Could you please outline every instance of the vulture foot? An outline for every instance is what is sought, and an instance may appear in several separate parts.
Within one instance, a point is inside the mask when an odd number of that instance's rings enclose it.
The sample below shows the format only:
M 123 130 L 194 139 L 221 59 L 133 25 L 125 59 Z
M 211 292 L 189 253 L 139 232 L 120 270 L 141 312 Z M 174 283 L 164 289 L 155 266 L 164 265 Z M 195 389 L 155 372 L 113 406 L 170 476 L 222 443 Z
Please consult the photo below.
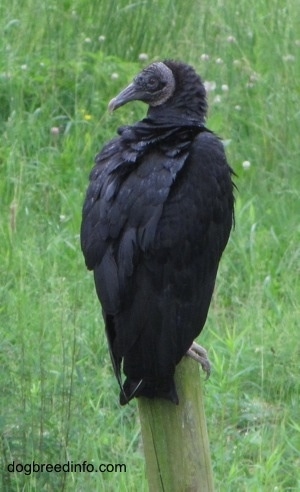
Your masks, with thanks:
M 190 348 L 187 352 L 186 355 L 190 357 L 200 363 L 203 370 L 206 374 L 208 379 L 210 375 L 211 370 L 211 366 L 210 362 L 208 358 L 207 351 L 201 346 L 194 342 Z

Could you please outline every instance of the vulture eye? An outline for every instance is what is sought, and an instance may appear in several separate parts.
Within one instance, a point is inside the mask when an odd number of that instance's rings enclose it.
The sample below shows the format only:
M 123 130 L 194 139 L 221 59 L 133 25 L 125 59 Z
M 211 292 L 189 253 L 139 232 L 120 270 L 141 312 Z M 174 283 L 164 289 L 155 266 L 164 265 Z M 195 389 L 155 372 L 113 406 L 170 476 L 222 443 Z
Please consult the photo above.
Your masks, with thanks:
M 159 88 L 160 82 L 158 78 L 154 77 L 150 77 L 147 81 L 147 85 L 150 90 L 155 90 Z

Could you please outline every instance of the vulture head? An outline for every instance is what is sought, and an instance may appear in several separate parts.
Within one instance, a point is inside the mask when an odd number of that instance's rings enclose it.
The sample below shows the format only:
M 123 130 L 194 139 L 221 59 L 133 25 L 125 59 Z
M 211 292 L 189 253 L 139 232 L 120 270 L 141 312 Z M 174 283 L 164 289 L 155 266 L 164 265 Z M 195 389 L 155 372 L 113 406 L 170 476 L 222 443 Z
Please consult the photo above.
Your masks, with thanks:
M 109 103 L 109 110 L 113 111 L 131 101 L 138 100 L 143 102 L 149 105 L 148 115 L 168 114 L 173 115 L 178 114 L 203 121 L 207 111 L 206 92 L 201 79 L 192 67 L 184 63 L 171 60 L 164 60 L 166 61 L 152 63 L 138 74 L 131 83 L 114 98 Z

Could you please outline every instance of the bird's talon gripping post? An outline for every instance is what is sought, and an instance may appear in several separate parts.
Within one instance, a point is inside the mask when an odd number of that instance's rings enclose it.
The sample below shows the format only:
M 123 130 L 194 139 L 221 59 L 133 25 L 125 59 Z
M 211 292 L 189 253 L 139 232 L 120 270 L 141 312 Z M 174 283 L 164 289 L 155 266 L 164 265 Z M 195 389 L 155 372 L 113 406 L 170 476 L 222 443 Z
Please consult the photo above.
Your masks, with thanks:
M 211 371 L 211 366 L 210 362 L 208 358 L 207 352 L 203 347 L 198 344 L 194 342 L 190 348 L 187 352 L 186 355 L 190 357 L 200 364 L 203 370 L 206 374 L 206 379 L 208 379 L 210 375 Z

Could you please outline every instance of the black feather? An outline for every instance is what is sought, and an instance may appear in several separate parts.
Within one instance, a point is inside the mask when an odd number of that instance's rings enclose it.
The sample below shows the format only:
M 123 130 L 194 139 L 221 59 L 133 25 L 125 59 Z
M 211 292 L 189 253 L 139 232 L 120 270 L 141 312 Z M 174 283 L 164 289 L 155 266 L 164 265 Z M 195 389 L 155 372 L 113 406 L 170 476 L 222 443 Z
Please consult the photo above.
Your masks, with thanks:
M 205 90 L 200 78 L 190 66 L 178 62 L 166 61 L 165 65 L 171 70 L 175 81 L 175 89 L 161 105 L 156 105 L 152 94 L 147 118 L 131 126 L 119 128 L 119 136 L 106 145 L 96 158 L 96 164 L 90 175 L 90 183 L 84 204 L 81 232 L 81 243 L 87 267 L 93 270 L 97 292 L 102 305 L 111 357 L 117 378 L 121 386 L 121 364 L 126 377 L 120 396 L 121 405 L 136 396 L 161 397 L 179 403 L 173 379 L 175 367 L 204 327 L 214 287 L 219 262 L 232 228 L 234 199 L 233 194 L 232 171 L 227 163 L 222 143 L 204 124 L 206 109 Z M 139 99 L 143 99 L 139 90 Z

